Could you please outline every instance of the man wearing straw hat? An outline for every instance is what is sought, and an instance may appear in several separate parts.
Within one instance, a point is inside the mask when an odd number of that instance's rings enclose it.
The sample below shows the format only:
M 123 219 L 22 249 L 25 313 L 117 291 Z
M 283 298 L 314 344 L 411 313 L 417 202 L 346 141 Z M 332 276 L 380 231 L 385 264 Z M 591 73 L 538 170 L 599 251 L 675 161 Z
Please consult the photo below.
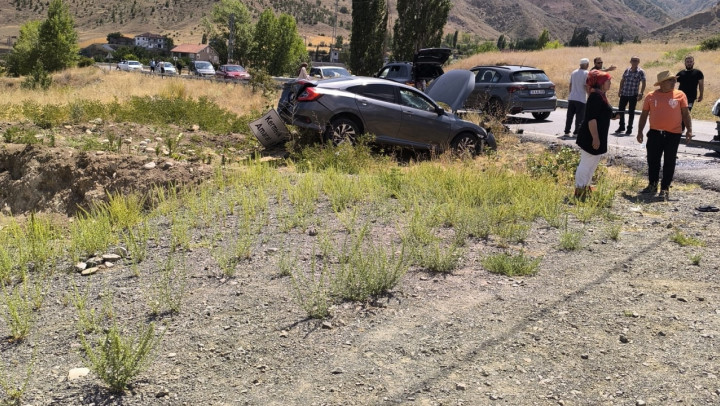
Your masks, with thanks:
M 647 95 L 644 101 L 638 127 L 637 141 L 642 144 L 645 125 L 649 117 L 650 129 L 647 133 L 647 141 L 646 145 L 647 155 L 649 185 L 640 192 L 648 195 L 657 193 L 660 176 L 661 160 L 664 156 L 659 197 L 667 200 L 669 196 L 669 190 L 674 174 L 676 163 L 676 156 L 682 133 L 683 123 L 687 129 L 685 137 L 689 141 L 692 137 L 692 125 L 686 95 L 681 91 L 675 90 L 676 76 L 672 76 L 667 70 L 657 74 L 657 82 L 653 85 L 660 87 Z

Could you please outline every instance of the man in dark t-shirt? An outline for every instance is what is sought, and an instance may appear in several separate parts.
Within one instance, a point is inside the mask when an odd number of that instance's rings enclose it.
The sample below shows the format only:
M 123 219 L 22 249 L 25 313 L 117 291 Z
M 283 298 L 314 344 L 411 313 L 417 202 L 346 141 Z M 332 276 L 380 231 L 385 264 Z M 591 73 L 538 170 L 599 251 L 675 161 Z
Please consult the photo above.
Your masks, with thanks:
M 677 73 L 677 82 L 680 84 L 678 89 L 684 92 L 688 100 L 688 109 L 691 110 L 695 101 L 701 102 L 703 98 L 704 88 L 704 74 L 699 70 L 694 68 L 694 57 L 690 55 L 685 57 L 685 65 L 686 69 Z

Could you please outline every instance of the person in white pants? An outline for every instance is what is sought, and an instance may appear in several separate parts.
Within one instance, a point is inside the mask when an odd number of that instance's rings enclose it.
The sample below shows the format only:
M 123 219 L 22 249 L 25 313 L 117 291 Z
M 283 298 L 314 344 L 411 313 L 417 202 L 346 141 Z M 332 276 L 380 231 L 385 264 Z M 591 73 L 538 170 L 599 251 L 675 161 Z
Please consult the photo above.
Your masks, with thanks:
M 613 111 L 606 94 L 611 86 L 611 75 L 599 70 L 591 70 L 588 74 L 586 83 L 590 92 L 588 98 L 586 106 L 585 119 L 581 125 L 576 143 L 581 149 L 581 158 L 575 173 L 575 197 L 583 199 L 592 191 L 591 184 L 593 175 L 600 161 L 607 150 L 607 141 L 611 118 L 613 118 Z M 614 118 L 619 118 L 616 114 Z

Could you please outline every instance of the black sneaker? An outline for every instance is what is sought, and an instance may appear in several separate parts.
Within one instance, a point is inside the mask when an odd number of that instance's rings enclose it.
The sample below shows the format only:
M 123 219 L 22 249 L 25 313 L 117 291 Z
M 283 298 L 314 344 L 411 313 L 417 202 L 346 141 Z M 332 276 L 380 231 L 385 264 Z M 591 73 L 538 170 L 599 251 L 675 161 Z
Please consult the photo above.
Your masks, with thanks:
M 632 135 L 632 129 L 630 128 L 628 128 L 625 132 L 626 135 Z
M 669 190 L 665 189 L 661 189 L 657 197 L 663 200 L 668 200 L 669 198 Z
M 653 194 L 653 195 L 657 193 L 657 185 L 655 184 L 650 184 L 640 191 L 641 194 Z
M 623 133 L 625 131 L 625 127 L 620 127 L 613 133 L 618 134 Z

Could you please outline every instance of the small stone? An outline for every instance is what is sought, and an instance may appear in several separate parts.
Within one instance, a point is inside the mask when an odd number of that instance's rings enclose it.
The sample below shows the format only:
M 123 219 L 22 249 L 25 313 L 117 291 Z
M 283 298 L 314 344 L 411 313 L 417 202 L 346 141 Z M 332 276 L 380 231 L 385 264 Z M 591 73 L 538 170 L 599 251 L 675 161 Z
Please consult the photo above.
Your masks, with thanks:
M 620 335 L 619 339 L 621 343 L 629 343 L 629 339 L 624 335 Z
M 288 337 L 289 333 L 287 330 L 282 330 L 284 331 L 281 331 L 279 335 L 284 338 Z
M 456 390 L 464 391 L 468 388 L 467 387 L 465 383 L 456 383 Z
M 589 355 L 587 354 L 583 354 L 582 353 L 581 358 L 586 360 L 589 359 Z
M 114 266 L 114 263 L 107 261 L 103 263 L 103 266 L 106 268 L 110 268 Z
M 683 303 L 687 302 L 687 299 L 686 299 L 682 297 L 677 297 L 677 300 L 681 302 L 685 302 Z
M 82 271 L 81 274 L 83 276 L 88 276 L 96 273 L 99 269 L 99 267 L 91 267 L 93 268 L 89 268 Z
M 330 372 L 335 375 L 339 374 L 343 374 L 344 372 L 341 368 L 337 367 Z
M 638 399 L 636 402 L 636 406 L 645 406 L 646 404 L 646 402 L 642 399 Z
M 167 357 L 169 358 L 173 358 L 177 356 L 177 353 L 168 353 Z
M 130 138 L 125 138 L 124 140 L 123 138 L 123 143 L 126 144 L 130 144 L 132 143 L 132 139 Z
M 155 164 L 154 160 L 143 165 L 143 169 L 150 170 L 150 169 L 154 169 L 156 166 L 156 162 Z
M 195 131 L 195 132 L 200 130 L 200 129 L 199 125 L 195 124 L 196 125 L 192 125 L 191 130 L 191 131 Z
M 128 257 L 127 256 L 127 249 L 123 247 L 116 247 L 114 251 L 115 254 L 122 258 Z
M 310 227 L 308 230 L 308 235 L 311 236 L 316 236 L 318 233 L 317 229 L 313 227 Z
M 83 368 L 74 368 L 69 371 L 68 376 L 68 380 L 70 381 L 87 376 L 90 372 L 89 368 Z
M 75 269 L 78 271 L 76 272 L 81 272 L 85 270 L 87 268 L 87 264 L 84 262 L 77 262 L 79 263 L 75 264 Z
M 102 255 L 103 260 L 108 261 L 117 261 L 121 259 L 121 256 L 117 254 L 106 254 Z
M 173 167 L 174 165 L 174 163 L 170 161 L 165 161 L 162 166 L 163 171 L 164 170 L 167 170 Z
M 167 389 L 163 388 L 159 390 L 155 395 L 156 398 L 160 398 L 164 397 L 169 396 L 169 392 Z
M 325 329 L 332 329 L 333 327 L 331 323 L 326 321 L 322 323 L 322 328 Z

